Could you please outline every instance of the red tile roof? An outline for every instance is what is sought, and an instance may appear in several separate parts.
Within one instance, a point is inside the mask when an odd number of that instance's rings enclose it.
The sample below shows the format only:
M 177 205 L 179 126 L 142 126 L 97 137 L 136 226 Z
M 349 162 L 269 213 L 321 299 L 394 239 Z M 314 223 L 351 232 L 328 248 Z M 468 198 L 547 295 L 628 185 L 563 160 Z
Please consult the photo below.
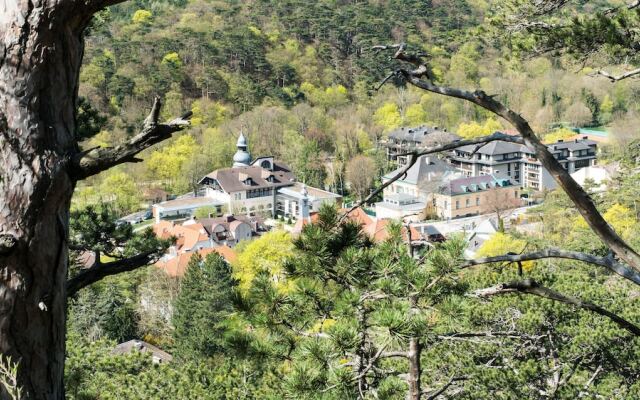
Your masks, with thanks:
M 392 220 L 386 219 L 380 219 L 365 226 L 363 230 L 373 241 L 378 243 L 383 241 L 389 238 L 388 225 Z M 411 226 L 410 228 L 411 232 L 411 236 L 412 240 L 416 240 L 422 237 L 420 234 L 415 228 Z M 406 227 L 402 227 L 402 237 L 405 241 L 407 238 L 407 232 Z
M 357 222 L 359 225 L 364 226 L 371 224 L 374 220 L 361 208 L 357 208 L 348 214 L 348 220 L 353 222 Z M 344 208 L 340 210 L 340 214 L 345 213 L 349 210 Z
M 172 236 L 176 238 L 176 250 L 179 252 L 183 252 L 192 250 L 198 242 L 210 240 L 202 224 L 178 225 L 168 221 L 161 221 L 153 226 L 153 231 L 160 239 L 167 239 Z
M 212 253 L 215 252 L 222 256 L 227 262 L 231 263 L 235 261 L 237 257 L 235 251 L 227 246 L 218 246 L 220 247 L 202 249 L 195 252 L 187 252 L 178 254 L 177 256 L 166 261 L 158 261 L 155 265 L 166 272 L 170 277 L 180 277 L 184 276 L 187 267 L 191 258 L 194 254 L 198 254 L 203 258 Z

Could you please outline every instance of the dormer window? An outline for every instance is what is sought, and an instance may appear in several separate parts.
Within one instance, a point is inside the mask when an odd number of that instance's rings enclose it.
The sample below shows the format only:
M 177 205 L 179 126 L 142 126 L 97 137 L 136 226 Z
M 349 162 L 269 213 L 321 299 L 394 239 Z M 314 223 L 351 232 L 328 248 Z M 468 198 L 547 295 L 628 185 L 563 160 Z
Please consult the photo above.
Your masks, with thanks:
M 263 170 L 261 175 L 264 180 L 268 182 L 272 183 L 275 181 L 275 177 L 274 174 L 269 171 Z
M 268 160 L 262 160 L 260 164 L 261 167 L 268 170 L 272 170 L 273 168 L 270 161 Z
M 239 180 L 245 185 L 250 186 L 253 184 L 253 180 L 252 179 L 248 174 L 244 173 L 240 173 L 238 177 L 239 177 Z

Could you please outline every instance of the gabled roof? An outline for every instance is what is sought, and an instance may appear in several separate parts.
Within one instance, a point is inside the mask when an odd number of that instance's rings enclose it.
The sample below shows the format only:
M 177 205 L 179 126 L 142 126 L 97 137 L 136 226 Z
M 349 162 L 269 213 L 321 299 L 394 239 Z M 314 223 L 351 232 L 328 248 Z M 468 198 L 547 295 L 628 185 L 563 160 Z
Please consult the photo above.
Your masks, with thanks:
M 362 210 L 362 208 L 357 208 L 349 213 L 346 219 L 351 222 L 355 222 L 362 227 L 366 226 L 372 223 L 373 219 Z M 319 220 L 319 216 L 318 212 L 311 212 L 309 220 L 303 218 L 299 218 L 296 222 L 294 226 L 292 231 L 294 234 L 298 234 L 302 231 L 303 227 L 311 223 L 315 223 Z M 340 216 L 349 210 L 347 209 L 342 209 L 338 211 Z
M 596 141 L 585 139 L 573 139 L 575 140 L 559 141 L 546 146 L 551 150 L 556 150 L 566 149 L 570 151 L 583 150 L 587 150 L 591 148 L 591 146 L 597 145 Z
M 168 221 L 160 221 L 159 223 L 154 224 L 152 228 L 157 237 L 163 239 L 167 239 L 173 236 L 176 238 L 176 251 L 189 251 L 193 249 L 198 242 L 206 241 L 210 238 L 201 224 L 183 225 L 178 225 Z
M 426 181 L 439 181 L 441 176 L 449 172 L 457 172 L 455 168 L 446 162 L 434 156 L 429 156 L 425 155 L 420 157 L 412 167 L 406 172 L 406 176 L 404 178 L 398 179 L 398 181 L 416 185 L 424 183 Z M 390 179 L 397 175 L 405 167 L 401 167 L 387 174 L 382 178 L 386 179 Z
M 237 215 L 224 215 L 226 216 L 211 218 L 204 218 L 198 219 L 198 223 L 203 226 L 206 232 L 210 235 L 217 229 L 223 228 L 226 231 L 235 230 L 240 224 L 247 224 L 254 231 L 258 229 L 255 229 L 263 224 L 263 220 L 258 217 L 252 217 Z
M 476 151 L 477 154 L 495 155 L 500 154 L 512 153 L 521 152 L 525 152 L 530 153 L 529 149 L 524 145 L 519 144 L 515 143 L 497 140 L 486 144 Z M 468 153 L 473 153 L 476 149 L 476 145 L 468 145 L 466 146 L 460 146 L 457 150 Z
M 313 224 L 317 222 L 319 219 L 319 214 L 316 212 L 310 212 L 309 219 L 305 218 L 298 218 L 292 229 L 292 233 L 295 235 L 300 234 L 302 231 L 303 227 L 309 224 Z
M 272 172 L 259 166 L 253 165 L 219 169 L 210 173 L 201 179 L 200 184 L 205 184 L 209 179 L 216 180 L 222 189 L 227 193 L 263 188 L 272 188 L 293 185 L 295 177 L 289 167 L 282 163 L 278 162 L 274 162 L 274 167 Z M 243 180 L 247 177 L 251 179 L 251 184 L 246 184 Z M 266 180 L 271 174 L 273 177 L 273 183 Z M 269 174 L 262 174 L 267 170 Z

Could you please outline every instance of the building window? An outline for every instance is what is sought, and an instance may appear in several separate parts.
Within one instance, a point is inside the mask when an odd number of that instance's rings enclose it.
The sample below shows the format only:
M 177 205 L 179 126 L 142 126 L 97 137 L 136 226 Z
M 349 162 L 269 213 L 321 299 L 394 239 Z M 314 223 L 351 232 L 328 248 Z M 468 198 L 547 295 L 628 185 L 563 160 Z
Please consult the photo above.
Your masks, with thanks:
M 468 197 L 465 202 L 465 206 L 468 207 L 470 206 L 470 200 Z
M 480 204 L 480 197 L 476 197 L 476 206 L 479 206 Z
M 577 160 L 575 163 L 575 167 L 576 169 L 585 167 L 589 166 L 590 162 L 590 160 Z
M 460 204 L 459 200 L 456 200 L 456 209 L 459 209 L 460 208 Z

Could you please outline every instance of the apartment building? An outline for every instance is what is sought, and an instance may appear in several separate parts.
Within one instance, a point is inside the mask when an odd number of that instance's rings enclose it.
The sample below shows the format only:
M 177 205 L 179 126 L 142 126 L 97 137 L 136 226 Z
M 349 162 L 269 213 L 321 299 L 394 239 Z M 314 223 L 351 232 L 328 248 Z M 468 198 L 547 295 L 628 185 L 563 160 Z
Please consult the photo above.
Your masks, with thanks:
M 386 148 L 388 161 L 398 166 L 406 165 L 409 157 L 403 154 L 421 148 L 425 148 L 437 144 L 450 142 L 461 138 L 450 132 L 445 128 L 420 126 L 410 128 L 406 127 L 402 127 L 390 133 L 384 145 Z
M 448 219 L 485 214 L 518 207 L 522 204 L 520 197 L 520 188 L 518 184 L 507 177 L 491 174 L 478 176 L 454 179 L 444 182 L 433 196 L 432 201 L 437 216 L 441 219 Z
M 535 190 L 553 189 L 556 185 L 551 175 L 543 168 L 532 150 L 524 145 L 501 141 L 493 141 L 476 150 L 476 146 L 471 145 L 458 148 L 448 153 L 446 157 L 449 163 L 466 176 L 473 177 L 491 174 L 506 176 L 523 187 Z M 597 142 L 585 137 L 568 141 L 560 141 L 547 145 L 548 149 L 560 163 L 570 174 L 583 168 L 595 165 L 597 161 Z

